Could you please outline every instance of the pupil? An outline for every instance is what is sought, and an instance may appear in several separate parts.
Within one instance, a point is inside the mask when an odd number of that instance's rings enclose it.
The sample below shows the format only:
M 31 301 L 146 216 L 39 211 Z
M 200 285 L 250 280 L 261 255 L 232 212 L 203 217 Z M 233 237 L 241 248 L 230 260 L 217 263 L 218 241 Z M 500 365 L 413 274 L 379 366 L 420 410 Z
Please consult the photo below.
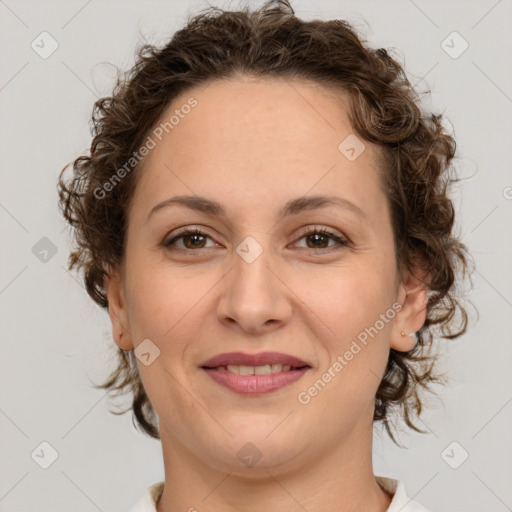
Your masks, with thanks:
M 318 238 L 325 238 L 324 235 L 318 234 L 313 234 L 315 235 L 310 235 L 310 238 L 312 238 L 318 241 Z M 318 244 L 313 244 L 317 247 L 320 245 Z M 322 244 L 323 247 L 326 244 Z
M 190 235 L 186 235 L 188 236 L 186 237 L 189 241 L 190 239 L 205 238 L 202 235 L 194 234 Z M 192 245 L 197 247 L 198 245 L 193 242 Z

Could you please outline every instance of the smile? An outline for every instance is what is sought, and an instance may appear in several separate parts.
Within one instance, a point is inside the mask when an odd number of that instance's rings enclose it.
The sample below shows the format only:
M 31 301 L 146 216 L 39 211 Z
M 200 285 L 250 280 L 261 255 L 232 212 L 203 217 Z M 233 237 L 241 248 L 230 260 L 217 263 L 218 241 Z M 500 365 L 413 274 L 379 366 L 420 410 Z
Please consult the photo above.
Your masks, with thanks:
M 276 365 L 252 366 L 240 366 L 234 365 L 222 366 L 214 368 L 202 368 L 212 380 L 236 393 L 248 396 L 258 396 L 262 394 L 269 393 L 285 387 L 299 380 L 310 368 L 309 366 L 299 368 L 295 368 L 287 365 L 274 364 Z

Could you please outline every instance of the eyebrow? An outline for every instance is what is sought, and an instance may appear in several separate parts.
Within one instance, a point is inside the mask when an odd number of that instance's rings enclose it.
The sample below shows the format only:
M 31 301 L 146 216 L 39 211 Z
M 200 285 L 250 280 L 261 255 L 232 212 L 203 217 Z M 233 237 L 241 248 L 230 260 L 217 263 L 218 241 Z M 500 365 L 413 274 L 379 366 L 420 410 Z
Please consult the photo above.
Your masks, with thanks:
M 341 207 L 368 221 L 368 215 L 358 206 L 347 199 L 335 196 L 322 195 L 300 197 L 289 201 L 280 209 L 278 216 L 279 219 L 305 211 L 326 207 L 333 206 Z M 173 205 L 180 205 L 189 209 L 226 219 L 228 216 L 223 206 L 219 203 L 204 197 L 193 195 L 183 195 L 169 198 L 155 205 L 148 214 L 147 221 L 156 212 L 166 207 Z

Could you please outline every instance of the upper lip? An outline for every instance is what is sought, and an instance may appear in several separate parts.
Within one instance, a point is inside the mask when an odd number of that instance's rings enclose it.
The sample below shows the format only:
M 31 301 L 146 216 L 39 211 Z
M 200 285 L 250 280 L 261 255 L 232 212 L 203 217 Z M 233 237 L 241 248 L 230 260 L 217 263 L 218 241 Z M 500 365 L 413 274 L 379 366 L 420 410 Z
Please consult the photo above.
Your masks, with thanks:
M 310 366 L 308 363 L 296 357 L 284 353 L 274 352 L 264 352 L 256 354 L 251 354 L 240 352 L 232 352 L 219 354 L 205 361 L 201 366 L 204 368 L 215 368 L 221 366 L 233 365 L 256 366 L 261 366 L 269 364 L 277 364 L 288 365 L 292 367 L 298 368 L 306 366 Z

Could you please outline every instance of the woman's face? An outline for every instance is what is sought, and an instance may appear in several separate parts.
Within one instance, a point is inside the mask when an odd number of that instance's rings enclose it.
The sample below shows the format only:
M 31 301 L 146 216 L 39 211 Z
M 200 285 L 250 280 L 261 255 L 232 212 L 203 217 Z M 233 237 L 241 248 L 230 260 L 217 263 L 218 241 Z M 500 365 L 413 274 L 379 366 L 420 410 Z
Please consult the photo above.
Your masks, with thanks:
M 298 467 L 335 448 L 354 449 L 371 434 L 375 395 L 383 376 L 390 348 L 411 350 L 415 340 L 400 335 L 401 330 L 411 333 L 423 326 L 425 297 L 413 291 L 406 301 L 407 283 L 397 276 L 389 206 L 378 180 L 379 151 L 373 144 L 355 138 L 342 98 L 336 99 L 325 90 L 300 81 L 242 79 L 238 81 L 214 81 L 206 88 L 196 88 L 181 95 L 161 119 L 164 123 L 175 113 L 174 121 L 150 135 L 156 144 L 146 157 L 129 212 L 124 266 L 120 274 L 114 273 L 106 283 L 116 343 L 125 350 L 135 348 L 143 384 L 158 415 L 163 445 L 197 458 L 212 467 L 244 472 L 257 460 L 257 468 Z M 278 367 L 276 377 L 226 375 L 230 382 L 237 379 L 252 392 L 231 389 L 218 381 L 203 365 L 212 357 L 233 351 L 252 355 L 271 351 L 299 358 L 310 368 L 293 372 L 295 380 L 273 390 L 255 386 L 288 378 Z M 224 215 L 212 208 L 193 208 L 177 202 L 154 208 L 177 195 L 218 203 Z M 318 196 L 329 196 L 334 202 L 310 201 Z M 178 237 L 183 228 L 201 232 Z

